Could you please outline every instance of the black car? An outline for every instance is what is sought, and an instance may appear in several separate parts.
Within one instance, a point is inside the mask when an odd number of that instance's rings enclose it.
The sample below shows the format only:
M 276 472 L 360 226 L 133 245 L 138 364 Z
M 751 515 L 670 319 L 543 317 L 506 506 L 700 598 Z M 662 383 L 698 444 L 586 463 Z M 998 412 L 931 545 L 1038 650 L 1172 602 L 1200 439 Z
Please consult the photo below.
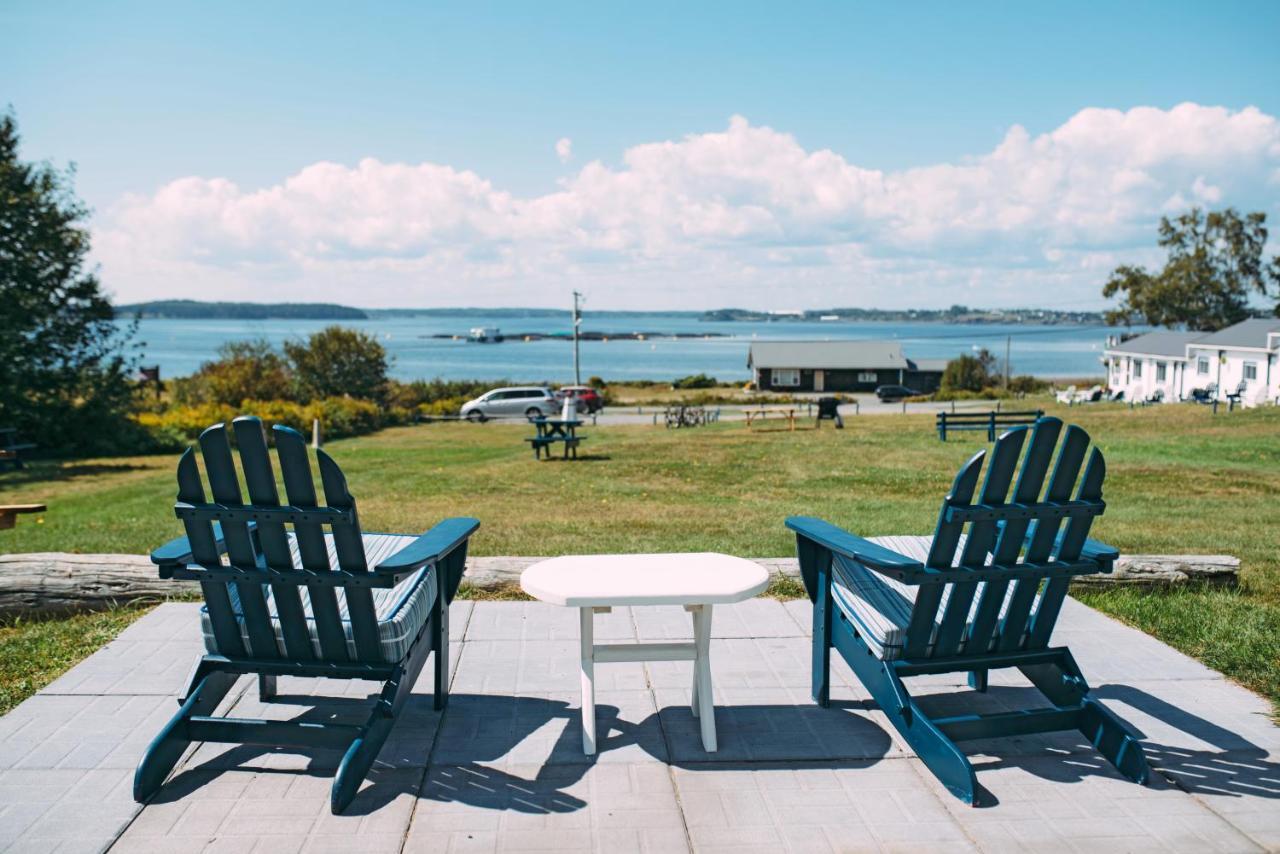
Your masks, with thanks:
M 919 396 L 924 393 L 901 385 L 884 385 L 876 388 L 875 393 L 881 402 L 890 402 L 900 400 L 909 397 Z

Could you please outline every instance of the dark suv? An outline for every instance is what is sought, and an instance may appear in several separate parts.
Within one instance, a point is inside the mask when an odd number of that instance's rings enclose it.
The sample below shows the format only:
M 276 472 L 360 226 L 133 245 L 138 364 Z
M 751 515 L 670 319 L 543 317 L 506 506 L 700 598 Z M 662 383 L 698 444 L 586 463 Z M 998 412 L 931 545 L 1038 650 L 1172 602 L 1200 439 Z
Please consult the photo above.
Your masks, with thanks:
M 910 397 L 919 396 L 924 393 L 901 385 L 884 385 L 876 388 L 875 393 L 881 402 L 890 402 L 904 399 Z

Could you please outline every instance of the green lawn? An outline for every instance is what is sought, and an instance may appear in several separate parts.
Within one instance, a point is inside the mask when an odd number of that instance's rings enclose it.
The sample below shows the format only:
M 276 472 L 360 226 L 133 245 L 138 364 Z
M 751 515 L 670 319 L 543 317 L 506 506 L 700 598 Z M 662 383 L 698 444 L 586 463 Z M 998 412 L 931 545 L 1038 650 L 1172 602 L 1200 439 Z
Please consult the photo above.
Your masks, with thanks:
M 327 446 L 346 471 L 367 530 L 421 531 L 445 515 L 469 514 L 483 520 L 472 551 L 479 555 L 715 549 L 751 557 L 793 554 L 793 540 L 782 524 L 785 515 L 820 515 L 865 535 L 931 532 L 941 498 L 962 461 L 984 444 L 980 434 L 965 434 L 945 444 L 937 441 L 930 416 L 888 415 L 847 418 L 845 431 L 749 432 L 740 422 L 678 432 L 642 425 L 590 428 L 581 462 L 534 462 L 523 441 L 527 426 L 438 424 L 396 429 Z M 1164 639 L 1280 703 L 1280 557 L 1276 553 L 1280 514 L 1280 411 L 1269 409 L 1214 415 L 1206 407 L 1172 406 L 1142 409 L 1098 406 L 1054 411 L 1090 430 L 1108 455 L 1107 510 L 1094 534 L 1128 552 L 1231 554 L 1242 557 L 1244 569 L 1239 590 L 1117 591 L 1080 593 L 1082 599 Z M 181 531 L 172 514 L 174 457 L 141 457 L 37 465 L 28 473 L 0 475 L 0 502 L 41 501 L 51 506 L 41 520 L 25 516 L 13 531 L 0 533 L 0 546 L 9 551 L 144 552 Z

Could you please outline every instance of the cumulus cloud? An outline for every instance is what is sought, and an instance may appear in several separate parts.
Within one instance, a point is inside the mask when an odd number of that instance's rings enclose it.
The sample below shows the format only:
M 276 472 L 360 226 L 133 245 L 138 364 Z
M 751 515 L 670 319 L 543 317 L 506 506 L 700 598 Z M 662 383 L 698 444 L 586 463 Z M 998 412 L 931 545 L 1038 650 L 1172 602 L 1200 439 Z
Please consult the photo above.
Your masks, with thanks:
M 895 172 L 859 166 L 831 150 L 807 150 L 790 134 L 734 116 L 724 130 L 631 147 L 617 164 L 588 162 L 547 195 L 516 196 L 474 173 L 435 163 L 316 163 L 272 186 L 247 190 L 221 178 L 181 177 L 148 196 L 127 196 L 109 212 L 97 235 L 105 279 L 130 297 L 217 292 L 227 298 L 254 298 L 269 281 L 274 295 L 378 305 L 506 304 L 554 301 L 570 283 L 591 288 L 599 306 L 810 305 L 898 305 L 964 301 L 980 304 L 1080 304 L 1095 297 L 1111 264 L 1149 260 L 1158 215 L 1191 204 L 1228 205 L 1280 215 L 1270 178 L 1280 171 L 1280 122 L 1256 109 L 1233 110 L 1187 103 L 1172 108 L 1084 109 L 1050 132 L 1034 136 L 1015 125 L 989 153 Z M 566 137 L 555 144 L 562 162 L 573 156 Z
M 572 140 L 567 137 L 562 137 L 555 143 L 555 151 L 561 163 L 567 163 L 572 157 Z

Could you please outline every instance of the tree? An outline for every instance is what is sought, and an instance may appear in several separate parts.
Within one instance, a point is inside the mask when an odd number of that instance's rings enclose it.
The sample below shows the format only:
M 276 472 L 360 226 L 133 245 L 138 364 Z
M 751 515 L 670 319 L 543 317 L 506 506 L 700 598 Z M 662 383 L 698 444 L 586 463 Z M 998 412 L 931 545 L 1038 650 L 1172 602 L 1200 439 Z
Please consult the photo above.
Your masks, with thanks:
M 1196 207 L 1172 220 L 1162 216 L 1158 244 L 1169 253 L 1163 269 L 1154 274 L 1139 266 L 1125 265 L 1115 269 L 1102 290 L 1105 298 L 1123 294 L 1121 306 L 1107 313 L 1108 323 L 1128 325 L 1136 321 L 1158 326 L 1181 327 L 1198 331 L 1213 331 L 1250 317 L 1250 297 L 1255 293 L 1267 296 L 1270 284 L 1280 285 L 1280 255 L 1265 264 L 1263 254 L 1267 238 L 1266 214 L 1258 211 L 1242 217 L 1233 209 L 1204 213 Z M 1280 301 L 1274 310 L 1280 316 Z
M 203 364 L 191 378 L 174 384 L 176 397 L 186 403 L 214 403 L 238 407 L 246 400 L 268 401 L 292 399 L 295 395 L 288 363 L 265 339 L 226 342 L 218 350 L 218 359 Z
M 303 399 L 311 399 L 348 395 L 354 398 L 380 401 L 383 397 L 387 382 L 387 359 L 385 350 L 372 335 L 357 330 L 336 326 L 331 326 L 311 335 L 307 342 L 286 342 L 283 347 L 292 367 L 294 378 Z
M 991 373 L 996 363 L 995 357 L 985 348 L 978 351 L 976 355 L 962 355 L 949 361 L 944 370 L 939 387 L 944 391 L 957 391 L 980 392 L 993 384 Z
M 91 452 L 111 451 L 133 427 L 126 417 L 132 405 L 131 362 L 124 353 L 133 329 L 122 332 L 114 325 L 114 313 L 94 270 L 85 269 L 91 238 L 82 223 L 89 213 L 72 191 L 73 171 L 59 172 L 47 164 L 24 163 L 18 159 L 19 133 L 14 116 L 0 116 L 0 425 L 17 427 L 44 449 Z

